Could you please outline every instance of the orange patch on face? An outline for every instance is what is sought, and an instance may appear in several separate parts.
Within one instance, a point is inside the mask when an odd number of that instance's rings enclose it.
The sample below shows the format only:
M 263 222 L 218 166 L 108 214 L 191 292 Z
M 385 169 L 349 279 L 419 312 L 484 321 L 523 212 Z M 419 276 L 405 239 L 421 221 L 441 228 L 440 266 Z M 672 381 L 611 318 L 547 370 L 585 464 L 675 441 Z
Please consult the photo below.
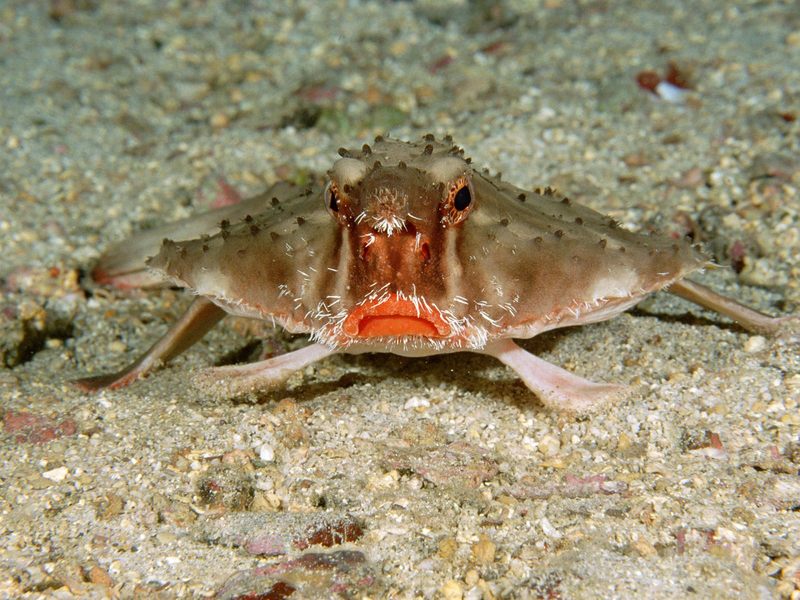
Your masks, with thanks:
M 361 338 L 407 336 L 417 336 L 433 338 L 446 337 L 450 332 L 450 327 L 438 312 L 426 308 L 424 303 L 418 301 L 416 305 L 411 300 L 392 294 L 388 300 L 368 302 L 355 308 L 344 322 L 343 331 L 348 336 Z

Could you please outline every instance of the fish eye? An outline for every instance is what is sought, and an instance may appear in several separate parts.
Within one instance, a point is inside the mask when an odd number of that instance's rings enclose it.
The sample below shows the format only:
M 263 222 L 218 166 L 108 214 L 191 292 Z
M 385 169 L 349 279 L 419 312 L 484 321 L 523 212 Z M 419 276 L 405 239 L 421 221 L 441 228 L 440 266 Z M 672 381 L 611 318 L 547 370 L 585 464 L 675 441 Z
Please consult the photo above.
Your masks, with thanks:
M 468 185 L 464 184 L 456 193 L 453 200 L 453 204 L 454 208 L 458 211 L 462 211 L 466 209 L 471 203 L 471 193 Z
M 447 194 L 442 202 L 440 210 L 442 224 L 446 226 L 456 225 L 466 219 L 468 215 L 474 207 L 472 188 L 469 180 L 466 175 L 462 175 L 454 180 L 449 187 Z
M 325 201 L 327 208 L 331 211 L 335 213 L 339 213 L 339 197 L 338 190 L 334 184 L 330 183 L 327 187 L 325 191 Z
M 339 183 L 331 179 L 325 188 L 322 199 L 329 214 L 341 225 L 349 225 L 352 221 L 352 213 L 351 202 L 349 196 L 351 190 L 350 186 L 345 184 L 343 188 L 339 188 Z

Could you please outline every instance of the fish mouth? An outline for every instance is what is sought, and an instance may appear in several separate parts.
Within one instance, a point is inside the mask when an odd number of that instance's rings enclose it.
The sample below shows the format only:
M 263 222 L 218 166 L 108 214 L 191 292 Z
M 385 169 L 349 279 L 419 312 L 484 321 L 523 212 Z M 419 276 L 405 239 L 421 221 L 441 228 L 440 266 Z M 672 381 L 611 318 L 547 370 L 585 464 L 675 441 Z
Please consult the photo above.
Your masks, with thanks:
M 357 306 L 344 321 L 343 333 L 348 336 L 358 338 L 393 337 L 415 336 L 429 338 L 443 338 L 450 334 L 451 329 L 438 310 L 434 310 L 425 302 L 419 299 L 412 301 L 403 294 L 393 293 L 385 297 L 371 300 Z

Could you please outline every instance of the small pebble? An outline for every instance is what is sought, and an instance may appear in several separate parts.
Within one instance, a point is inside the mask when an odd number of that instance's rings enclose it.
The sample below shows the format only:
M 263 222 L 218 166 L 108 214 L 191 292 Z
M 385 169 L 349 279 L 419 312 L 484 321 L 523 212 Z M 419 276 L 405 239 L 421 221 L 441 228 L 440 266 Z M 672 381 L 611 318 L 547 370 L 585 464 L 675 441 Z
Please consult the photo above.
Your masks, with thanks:
M 126 344 L 118 340 L 114 340 L 116 341 L 111 342 L 108 347 L 110 352 L 117 353 L 121 353 L 126 352 L 127 348 Z
M 174 543 L 178 539 L 176 535 L 170 532 L 160 532 L 155 536 L 159 543 L 163 544 L 167 544 Z
M 543 517 L 540 522 L 541 527 L 544 534 L 549 537 L 553 539 L 561 539 L 563 536 L 550 522 L 546 517 Z
M 261 461 L 265 462 L 269 462 L 273 461 L 275 456 L 273 447 L 269 444 L 265 443 L 260 446 L 259 451 L 259 457 Z
M 43 477 L 54 482 L 61 482 L 67 477 L 69 473 L 67 468 L 62 466 L 42 473 L 42 477 Z
M 756 336 L 752 336 L 745 342 L 744 347 L 744 351 L 748 353 L 755 353 L 760 351 L 766 348 L 767 342 L 766 338 L 757 334 Z
M 539 441 L 538 445 L 539 449 L 545 457 L 553 457 L 559 452 L 561 444 L 560 440 L 550 435 L 544 435 Z
M 458 548 L 458 544 L 454 538 L 447 537 L 439 541 L 438 546 L 438 554 L 442 559 L 447 560 L 452 560 Z
M 95 584 L 107 587 L 111 587 L 114 585 L 114 581 L 106 571 L 97 565 L 93 565 L 88 573 L 89 581 Z
M 230 123 L 228 116 L 221 112 L 217 112 L 212 115 L 209 122 L 212 128 L 217 129 L 221 129 L 227 127 Z
M 444 583 L 440 589 L 442 596 L 445 600 L 461 600 L 463 597 L 463 587 L 457 580 L 449 580 Z
M 476 585 L 467 590 L 463 597 L 466 600 L 481 600 L 486 597 L 480 585 Z M 487 596 L 490 598 L 492 596 Z
M 485 535 L 481 535 L 478 542 L 472 545 L 472 552 L 474 560 L 479 564 L 484 565 L 491 564 L 495 560 L 496 545 Z
M 404 405 L 404 409 L 408 410 L 409 409 L 426 408 L 430 406 L 430 402 L 428 399 L 417 396 L 413 396 L 407 400 Z
M 662 81 L 657 84 L 655 88 L 655 93 L 664 100 L 671 103 L 680 104 L 684 102 L 687 94 L 686 90 L 665 81 Z
M 633 549 L 641 556 L 645 558 L 649 558 L 656 557 L 658 554 L 657 549 L 650 543 L 643 539 L 639 539 L 632 543 Z

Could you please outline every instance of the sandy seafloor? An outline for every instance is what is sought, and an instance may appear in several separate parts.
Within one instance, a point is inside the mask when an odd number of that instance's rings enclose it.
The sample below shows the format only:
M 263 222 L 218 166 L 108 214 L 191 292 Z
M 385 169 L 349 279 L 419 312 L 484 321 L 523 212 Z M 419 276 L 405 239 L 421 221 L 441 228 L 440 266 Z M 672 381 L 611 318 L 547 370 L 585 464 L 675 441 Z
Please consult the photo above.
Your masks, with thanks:
M 800 13 L 795 2 L 403 2 L 124 2 L 7 0 L 0 5 L 0 269 L 2 280 L 0 403 L 0 597 L 416 598 L 796 598 L 800 593 L 800 361 L 796 339 L 766 340 L 679 299 L 661 294 L 607 323 L 544 335 L 524 347 L 583 376 L 631 385 L 629 396 L 587 418 L 546 411 L 508 369 L 489 358 L 465 353 L 419 360 L 382 355 L 333 357 L 294 375 L 286 387 L 256 399 L 222 398 L 192 384 L 193 371 L 256 354 L 252 327 L 229 320 L 167 368 L 124 390 L 88 395 L 68 385 L 71 377 L 121 367 L 149 345 L 188 302 L 180 291 L 126 292 L 97 288 L 85 276 L 104 248 L 133 232 L 207 209 L 215 199 L 219 176 L 248 196 L 279 180 L 307 181 L 328 169 L 340 145 L 359 145 L 384 131 L 405 139 L 451 133 L 475 161 L 522 187 L 549 185 L 631 227 L 693 234 L 721 266 L 697 279 L 772 314 L 796 311 L 800 300 L 800 158 Z M 692 88 L 677 104 L 637 87 L 636 75 L 648 69 L 663 73 L 673 61 Z M 303 340 L 268 332 L 268 344 L 277 351 L 302 346 Z

